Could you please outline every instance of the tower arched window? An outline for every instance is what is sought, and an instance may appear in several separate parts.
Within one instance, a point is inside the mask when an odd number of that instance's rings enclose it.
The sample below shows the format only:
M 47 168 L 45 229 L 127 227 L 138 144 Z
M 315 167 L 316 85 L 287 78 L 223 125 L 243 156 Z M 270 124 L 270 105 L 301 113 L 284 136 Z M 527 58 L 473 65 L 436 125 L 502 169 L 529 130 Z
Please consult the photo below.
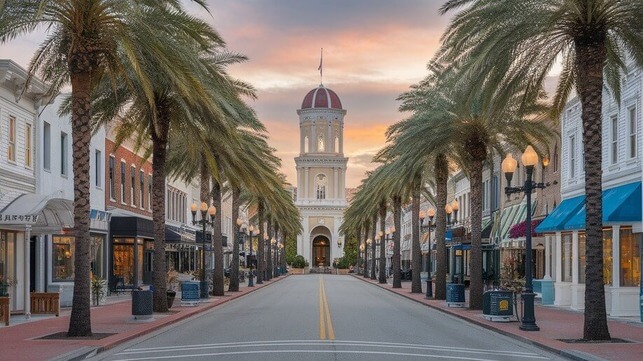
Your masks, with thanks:
M 320 135 L 318 138 L 318 151 L 320 152 L 324 152 L 325 150 L 324 138 L 323 135 Z
M 304 139 L 304 153 L 308 153 L 309 151 L 309 141 L 308 136 L 305 136 Z
M 326 176 L 322 174 L 318 174 L 316 178 L 316 199 L 326 199 L 325 194 L 326 196 L 326 187 L 327 183 Z

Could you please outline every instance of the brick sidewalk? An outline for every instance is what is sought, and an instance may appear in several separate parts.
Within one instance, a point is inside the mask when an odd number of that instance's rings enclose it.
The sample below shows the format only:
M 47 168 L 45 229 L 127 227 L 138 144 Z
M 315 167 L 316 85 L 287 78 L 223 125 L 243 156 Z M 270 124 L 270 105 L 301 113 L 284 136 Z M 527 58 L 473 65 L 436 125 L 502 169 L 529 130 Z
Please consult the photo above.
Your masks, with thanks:
M 92 329 L 93 333 L 114 333 L 114 335 L 98 340 L 67 339 L 63 340 L 46 340 L 38 339 L 44 336 L 67 331 L 69 323 L 69 312 L 68 308 L 60 317 L 49 317 L 6 327 L 0 327 L 0 335 L 1 345 L 0 360 L 21 360 L 30 361 L 55 359 L 60 360 L 65 360 L 109 349 L 128 341 L 190 317 L 279 281 L 286 276 L 282 276 L 252 288 L 240 286 L 240 292 L 227 292 L 221 297 L 211 297 L 207 302 L 191 307 L 181 307 L 178 295 L 170 312 L 161 314 L 155 313 L 151 322 L 131 322 L 131 299 L 91 308 Z
M 582 339 L 584 318 L 582 313 L 549 306 L 536 305 L 535 311 L 536 319 L 541 331 L 531 332 L 519 330 L 519 322 L 494 322 L 488 321 L 482 317 L 482 311 L 473 311 L 466 308 L 449 308 L 444 300 L 426 300 L 424 294 L 414 294 L 410 292 L 411 282 L 402 282 L 402 288 L 394 289 L 390 283 L 380 284 L 375 280 L 366 279 L 362 276 L 354 276 L 362 280 L 412 300 L 500 333 L 544 348 L 576 360 L 643 360 L 643 323 L 608 320 L 611 337 L 632 341 L 632 343 L 616 343 L 572 344 L 559 341 L 559 339 Z M 388 282 L 393 282 L 390 277 Z

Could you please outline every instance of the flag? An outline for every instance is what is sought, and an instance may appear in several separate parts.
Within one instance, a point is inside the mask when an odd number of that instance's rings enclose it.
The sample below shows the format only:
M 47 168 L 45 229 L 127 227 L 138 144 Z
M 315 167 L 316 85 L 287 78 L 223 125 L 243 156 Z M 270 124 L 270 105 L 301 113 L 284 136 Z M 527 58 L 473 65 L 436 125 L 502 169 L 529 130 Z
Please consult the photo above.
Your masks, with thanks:
M 321 48 L 320 63 L 318 69 L 319 73 L 320 71 L 320 76 L 323 76 L 323 48 Z

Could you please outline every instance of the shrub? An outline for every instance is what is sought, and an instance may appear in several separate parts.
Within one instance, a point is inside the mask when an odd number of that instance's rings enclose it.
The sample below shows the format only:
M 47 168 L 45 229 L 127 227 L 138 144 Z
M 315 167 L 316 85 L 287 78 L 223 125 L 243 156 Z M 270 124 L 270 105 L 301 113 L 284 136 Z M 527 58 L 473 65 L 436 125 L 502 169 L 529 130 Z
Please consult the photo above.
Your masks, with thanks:
M 341 269 L 345 269 L 349 268 L 351 264 L 350 260 L 346 257 L 344 256 L 336 261 L 334 264 L 335 268 Z
M 309 266 L 309 264 L 307 260 L 301 255 L 297 255 L 294 259 L 292 263 L 292 267 L 295 268 L 304 268 Z

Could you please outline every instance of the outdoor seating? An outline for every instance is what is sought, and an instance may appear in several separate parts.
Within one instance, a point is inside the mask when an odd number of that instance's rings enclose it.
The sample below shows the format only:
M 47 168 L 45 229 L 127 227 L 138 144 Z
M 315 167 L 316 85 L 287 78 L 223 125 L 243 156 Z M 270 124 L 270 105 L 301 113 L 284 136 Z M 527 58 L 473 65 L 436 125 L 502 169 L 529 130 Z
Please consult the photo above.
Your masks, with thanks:
M 53 292 L 45 293 L 35 292 L 31 292 L 30 296 L 31 314 L 54 314 L 57 318 L 60 313 L 60 294 Z

